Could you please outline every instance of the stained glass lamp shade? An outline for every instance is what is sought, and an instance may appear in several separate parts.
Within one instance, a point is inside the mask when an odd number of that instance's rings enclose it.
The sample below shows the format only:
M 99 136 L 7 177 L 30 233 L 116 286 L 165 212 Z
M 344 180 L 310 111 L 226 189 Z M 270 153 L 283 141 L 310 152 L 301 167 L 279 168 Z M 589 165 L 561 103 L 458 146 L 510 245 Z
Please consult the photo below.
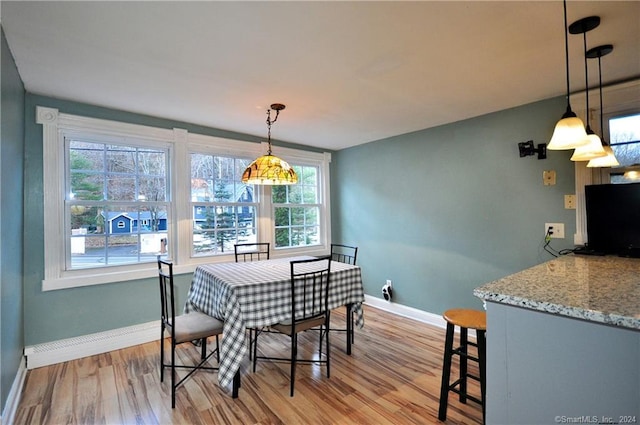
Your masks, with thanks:
M 267 154 L 260 157 L 253 161 L 245 170 L 242 176 L 242 182 L 246 184 L 263 185 L 289 185 L 297 183 L 298 178 L 292 167 L 285 161 L 273 155 L 271 151 L 271 126 L 277 119 L 280 111 L 284 109 L 285 105 L 276 103 L 271 105 L 267 111 L 268 139 L 268 149 Z M 275 118 L 271 121 L 271 110 L 277 111 Z
M 297 183 L 298 178 L 292 167 L 285 161 L 269 153 L 260 157 L 253 161 L 245 170 L 242 177 L 243 183 L 249 184 L 272 185 L 287 185 Z

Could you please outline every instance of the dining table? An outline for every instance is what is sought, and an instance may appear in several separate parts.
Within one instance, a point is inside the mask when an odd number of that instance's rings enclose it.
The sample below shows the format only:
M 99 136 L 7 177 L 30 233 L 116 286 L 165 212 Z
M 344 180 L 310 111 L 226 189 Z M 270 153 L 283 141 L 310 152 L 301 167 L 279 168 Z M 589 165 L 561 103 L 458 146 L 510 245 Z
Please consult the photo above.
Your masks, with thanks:
M 297 256 L 250 262 L 228 262 L 200 265 L 195 269 L 184 310 L 185 314 L 196 310 L 224 321 L 222 341 L 220 345 L 218 379 L 219 385 L 227 391 L 231 390 L 233 398 L 237 397 L 240 384 L 240 367 L 248 347 L 246 330 L 270 326 L 291 317 L 290 283 L 291 279 L 290 261 L 316 258 L 311 256 Z M 342 306 L 347 306 L 347 354 L 351 354 L 353 319 L 355 315 L 355 325 L 361 328 L 365 325 L 362 305 L 364 294 L 361 270 L 359 266 L 333 261 L 330 267 L 330 282 L 328 306 L 329 311 Z

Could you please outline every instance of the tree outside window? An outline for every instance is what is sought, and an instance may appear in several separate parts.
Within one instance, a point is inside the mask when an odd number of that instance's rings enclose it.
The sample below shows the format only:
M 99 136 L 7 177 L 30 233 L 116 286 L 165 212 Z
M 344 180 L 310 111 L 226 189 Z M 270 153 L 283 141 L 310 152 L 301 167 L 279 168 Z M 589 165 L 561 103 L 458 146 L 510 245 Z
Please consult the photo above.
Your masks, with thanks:
M 636 114 L 616 117 L 609 119 L 610 145 L 620 165 L 611 171 L 610 176 L 612 183 L 630 183 L 638 180 L 625 177 L 625 171 L 629 171 L 629 167 L 640 168 L 640 114 Z
M 320 224 L 320 209 L 319 190 L 318 167 L 292 165 L 299 178 L 297 185 L 273 186 L 272 191 L 272 201 L 274 206 L 275 224 L 275 248 L 315 245 L 319 244 Z
M 249 161 L 243 158 L 224 157 L 199 153 L 191 153 L 191 189 L 193 233 L 192 239 L 193 253 L 198 256 L 223 254 L 233 252 L 233 244 L 257 241 L 256 211 L 257 201 L 254 197 L 254 187 L 241 183 L 241 174 Z
M 69 260 L 66 269 L 88 268 L 153 261 L 160 249 L 161 239 L 167 237 L 168 221 L 166 202 L 168 197 L 167 178 L 166 174 L 168 155 L 166 150 L 152 149 L 135 146 L 93 142 L 79 139 L 70 139 L 67 144 L 68 182 L 67 211 Z

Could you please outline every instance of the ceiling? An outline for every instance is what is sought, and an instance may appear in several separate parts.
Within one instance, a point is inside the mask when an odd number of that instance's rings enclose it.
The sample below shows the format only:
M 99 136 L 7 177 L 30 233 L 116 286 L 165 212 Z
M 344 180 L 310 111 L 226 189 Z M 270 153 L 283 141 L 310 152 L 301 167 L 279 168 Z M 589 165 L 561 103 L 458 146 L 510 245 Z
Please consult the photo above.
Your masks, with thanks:
M 416 1 L 412 2 L 210 1 L 185 2 L 1 1 L 2 26 L 27 92 L 172 119 L 262 137 L 266 137 L 266 108 L 276 101 L 287 106 L 272 129 L 273 139 L 334 150 L 423 129 L 561 95 L 565 92 L 563 5 L 561 1 Z M 640 78 L 640 1 L 568 1 L 568 23 L 590 15 L 600 15 L 601 25 L 587 34 L 587 48 L 602 44 L 614 44 L 614 53 L 601 59 L 604 83 Z M 582 35 L 569 35 L 571 91 L 585 89 Z M 597 61 L 589 61 L 590 86 L 597 85 Z

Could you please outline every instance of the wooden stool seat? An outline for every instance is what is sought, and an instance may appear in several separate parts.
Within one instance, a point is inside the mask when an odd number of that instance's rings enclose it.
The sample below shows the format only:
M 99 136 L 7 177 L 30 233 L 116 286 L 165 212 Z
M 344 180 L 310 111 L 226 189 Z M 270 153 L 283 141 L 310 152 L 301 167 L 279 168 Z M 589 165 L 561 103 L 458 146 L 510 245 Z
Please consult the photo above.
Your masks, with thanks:
M 442 421 L 446 421 L 446 416 L 448 404 L 448 395 L 450 391 L 457 393 L 461 403 L 466 403 L 467 399 L 482 405 L 483 421 L 485 416 L 485 403 L 486 347 L 485 343 L 486 323 L 486 312 L 468 309 L 451 309 L 444 312 L 443 317 L 447 323 L 440 401 L 438 418 Z M 460 371 L 459 378 L 451 384 L 450 380 L 452 359 L 454 355 L 459 356 Z M 467 391 L 467 381 L 468 377 L 480 382 L 480 397 L 471 396 Z M 477 362 L 479 367 L 479 376 L 468 374 L 467 361 Z M 460 346 L 454 349 L 454 332 L 457 325 L 460 329 Z M 476 330 L 476 342 L 468 340 L 468 329 Z M 476 348 L 477 356 L 472 356 L 468 350 L 469 345 Z
M 464 328 L 478 330 L 486 330 L 486 314 L 484 311 L 480 311 L 467 309 L 449 309 L 443 315 L 443 317 L 447 322 L 459 327 Z

